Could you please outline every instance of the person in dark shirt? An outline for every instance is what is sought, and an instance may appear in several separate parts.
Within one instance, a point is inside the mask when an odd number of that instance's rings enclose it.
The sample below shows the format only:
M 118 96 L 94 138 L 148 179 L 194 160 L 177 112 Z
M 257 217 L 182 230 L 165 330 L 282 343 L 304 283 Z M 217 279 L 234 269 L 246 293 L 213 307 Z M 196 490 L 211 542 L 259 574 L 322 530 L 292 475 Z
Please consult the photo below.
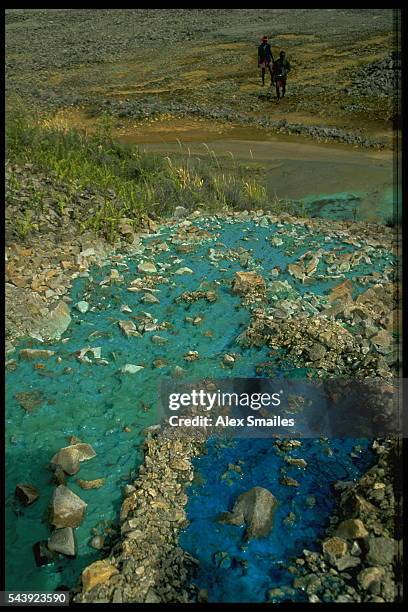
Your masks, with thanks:
M 286 58 L 286 55 L 284 51 L 281 51 L 278 59 L 274 63 L 273 67 L 273 71 L 276 88 L 276 93 L 278 101 L 284 97 L 286 89 L 286 84 L 287 76 L 290 71 L 291 67 L 289 62 Z M 282 95 L 280 94 L 280 90 L 282 90 Z
M 266 85 L 265 84 L 265 72 L 268 68 L 271 78 L 271 86 L 273 83 L 273 76 L 272 67 L 274 60 L 272 53 L 271 47 L 266 36 L 263 36 L 261 43 L 258 48 L 258 67 L 261 68 L 262 82 L 262 86 Z

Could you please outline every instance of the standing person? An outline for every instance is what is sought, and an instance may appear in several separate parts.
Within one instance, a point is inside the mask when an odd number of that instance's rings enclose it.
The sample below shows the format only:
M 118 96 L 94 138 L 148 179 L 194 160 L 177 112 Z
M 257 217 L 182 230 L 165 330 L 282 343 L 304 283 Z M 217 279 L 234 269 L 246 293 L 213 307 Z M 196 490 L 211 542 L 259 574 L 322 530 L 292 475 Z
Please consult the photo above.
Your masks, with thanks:
M 265 73 L 267 67 L 271 77 L 271 86 L 273 83 L 273 76 L 272 67 L 274 60 L 270 44 L 269 45 L 267 36 L 262 36 L 261 43 L 258 48 L 258 67 L 261 68 L 262 80 L 262 86 L 266 85 L 265 84 Z
M 278 59 L 273 65 L 274 73 L 273 71 L 276 88 L 276 93 L 278 101 L 285 96 L 287 75 L 290 71 L 291 67 L 289 62 L 286 58 L 286 55 L 284 51 L 281 51 Z M 280 88 L 282 91 L 282 97 L 280 94 Z

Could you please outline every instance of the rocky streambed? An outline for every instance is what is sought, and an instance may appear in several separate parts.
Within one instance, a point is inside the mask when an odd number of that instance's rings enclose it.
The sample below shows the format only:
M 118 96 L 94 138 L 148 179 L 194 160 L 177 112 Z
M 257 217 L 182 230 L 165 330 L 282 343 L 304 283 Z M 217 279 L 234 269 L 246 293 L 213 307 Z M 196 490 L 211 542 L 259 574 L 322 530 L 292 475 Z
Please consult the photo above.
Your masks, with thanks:
M 195 539 L 194 498 L 204 509 L 218 487 L 225 485 L 219 500 L 224 512 L 230 511 L 238 493 L 257 485 L 255 469 L 262 469 L 261 451 L 256 468 L 227 459 L 229 450 L 221 450 L 225 466 L 212 485 L 198 482 L 201 467 L 192 460 L 203 453 L 205 440 L 183 438 L 158 429 L 145 429 L 157 424 L 155 405 L 158 377 L 207 378 L 262 376 L 306 374 L 393 377 L 399 364 L 396 337 L 398 319 L 395 298 L 394 230 L 377 225 L 271 216 L 260 212 L 203 217 L 198 213 L 155 227 L 124 254 L 96 255 L 82 250 L 83 265 L 64 304 L 54 317 L 58 324 L 21 341 L 8 358 L 7 415 L 7 453 L 8 589 L 23 576 L 29 588 L 71 588 L 76 601 L 189 601 L 217 597 L 206 582 L 203 561 Z M 351 480 L 342 493 L 356 494 L 376 509 L 376 521 L 370 523 L 360 511 L 354 516 L 365 524 L 359 534 L 332 531 L 343 543 L 335 555 L 319 546 L 336 503 L 319 505 L 303 516 L 286 505 L 306 502 L 314 493 L 292 485 L 298 469 L 312 490 L 320 473 L 295 464 L 284 483 L 263 483 L 285 508 L 291 553 L 298 559 L 296 572 L 287 570 L 300 582 L 291 585 L 285 578 L 282 594 L 272 591 L 281 586 L 281 575 L 263 567 L 268 585 L 261 596 L 270 600 L 323 597 L 323 601 L 344 597 L 356 601 L 391 600 L 394 558 L 382 564 L 369 553 L 385 539 L 389 549 L 393 540 L 392 480 L 388 465 L 389 443 L 375 445 L 381 461 L 365 481 L 358 480 L 375 458 L 368 450 L 372 441 L 343 445 L 329 440 L 317 448 L 326 448 L 330 475 L 326 497 L 334 495 L 332 487 L 338 480 Z M 50 543 L 59 527 L 48 513 L 50 501 L 62 485 L 88 505 L 80 523 L 74 526 L 75 558 L 61 554 L 49 556 Z M 77 465 L 57 470 L 65 484 L 55 478 L 61 447 L 72 457 L 77 444 L 91 445 L 95 456 Z M 215 573 L 245 572 L 245 554 L 238 559 L 224 550 L 214 550 Z M 18 483 L 36 488 L 39 497 L 26 506 L 13 495 Z M 270 444 L 262 460 L 285 467 L 285 450 Z M 291 458 L 313 463 L 309 441 Z M 384 493 L 372 496 L 362 482 L 370 483 L 372 477 Z M 279 550 L 275 561 L 286 571 L 289 551 Z M 215 456 L 207 445 L 205 459 L 215 475 Z M 45 563 L 38 567 L 31 547 L 39 545 Z M 336 588 L 327 587 L 325 574 L 337 576 Z M 313 589 L 306 577 L 315 573 L 321 585 Z M 338 558 L 360 559 L 339 569 Z M 234 541 L 241 528 L 226 525 Z M 232 590 L 221 597 L 231 601 L 238 595 Z M 259 576 L 257 563 L 248 575 Z M 302 517 L 309 527 L 302 531 Z

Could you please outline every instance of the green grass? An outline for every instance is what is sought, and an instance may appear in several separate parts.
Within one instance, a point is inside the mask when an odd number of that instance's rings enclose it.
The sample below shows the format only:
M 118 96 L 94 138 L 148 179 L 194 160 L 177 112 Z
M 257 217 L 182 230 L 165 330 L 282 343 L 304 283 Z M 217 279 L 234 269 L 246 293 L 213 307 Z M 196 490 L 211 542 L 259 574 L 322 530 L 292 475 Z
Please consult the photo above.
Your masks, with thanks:
M 65 127 L 57 128 L 38 113 L 26 109 L 22 103 L 16 100 L 8 104 L 6 123 L 6 148 L 9 165 L 24 166 L 26 175 L 31 170 L 49 175 L 65 187 L 54 197 L 53 208 L 60 216 L 75 199 L 76 194 L 90 189 L 95 195 L 90 208 L 93 214 L 87 214 L 86 206 L 81 212 L 80 231 L 91 230 L 113 242 L 117 237 L 121 218 L 130 219 L 136 229 L 145 215 L 161 218 L 170 215 L 177 206 L 182 206 L 191 212 L 197 209 L 212 213 L 229 210 L 252 210 L 261 208 L 275 212 L 281 212 L 281 206 L 278 200 L 269 201 L 265 187 L 250 176 L 249 172 L 236 164 L 229 170 L 224 169 L 214 152 L 209 150 L 205 158 L 197 158 L 190 155 L 169 157 L 142 153 L 134 146 L 121 145 L 112 139 L 110 117 L 105 117 L 95 134 L 91 135 L 79 130 Z M 30 196 L 30 210 L 25 204 L 25 211 L 21 218 L 16 220 L 16 227 L 20 237 L 27 237 L 33 225 L 32 220 L 36 213 L 44 210 L 44 199 L 47 190 L 33 190 Z M 17 177 L 10 173 L 14 200 L 18 197 L 19 173 Z

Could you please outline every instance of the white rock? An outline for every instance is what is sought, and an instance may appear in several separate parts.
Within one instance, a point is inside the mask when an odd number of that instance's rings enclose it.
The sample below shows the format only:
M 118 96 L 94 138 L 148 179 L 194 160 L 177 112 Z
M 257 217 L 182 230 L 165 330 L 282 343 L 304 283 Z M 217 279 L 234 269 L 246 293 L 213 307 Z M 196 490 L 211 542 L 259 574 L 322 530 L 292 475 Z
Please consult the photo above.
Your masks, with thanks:
M 123 373 L 134 374 L 145 368 L 143 366 L 131 364 L 124 364 L 126 365 L 122 366 L 121 371 Z
M 153 263 L 145 261 L 146 262 L 141 262 L 138 266 L 138 271 L 142 273 L 152 274 L 157 272 L 156 266 Z
M 79 301 L 76 305 L 76 309 L 81 313 L 85 313 L 89 310 L 89 306 L 88 302 L 84 301 Z
M 178 275 L 193 274 L 193 270 L 187 267 L 182 267 L 184 268 L 180 268 L 174 272 Z

